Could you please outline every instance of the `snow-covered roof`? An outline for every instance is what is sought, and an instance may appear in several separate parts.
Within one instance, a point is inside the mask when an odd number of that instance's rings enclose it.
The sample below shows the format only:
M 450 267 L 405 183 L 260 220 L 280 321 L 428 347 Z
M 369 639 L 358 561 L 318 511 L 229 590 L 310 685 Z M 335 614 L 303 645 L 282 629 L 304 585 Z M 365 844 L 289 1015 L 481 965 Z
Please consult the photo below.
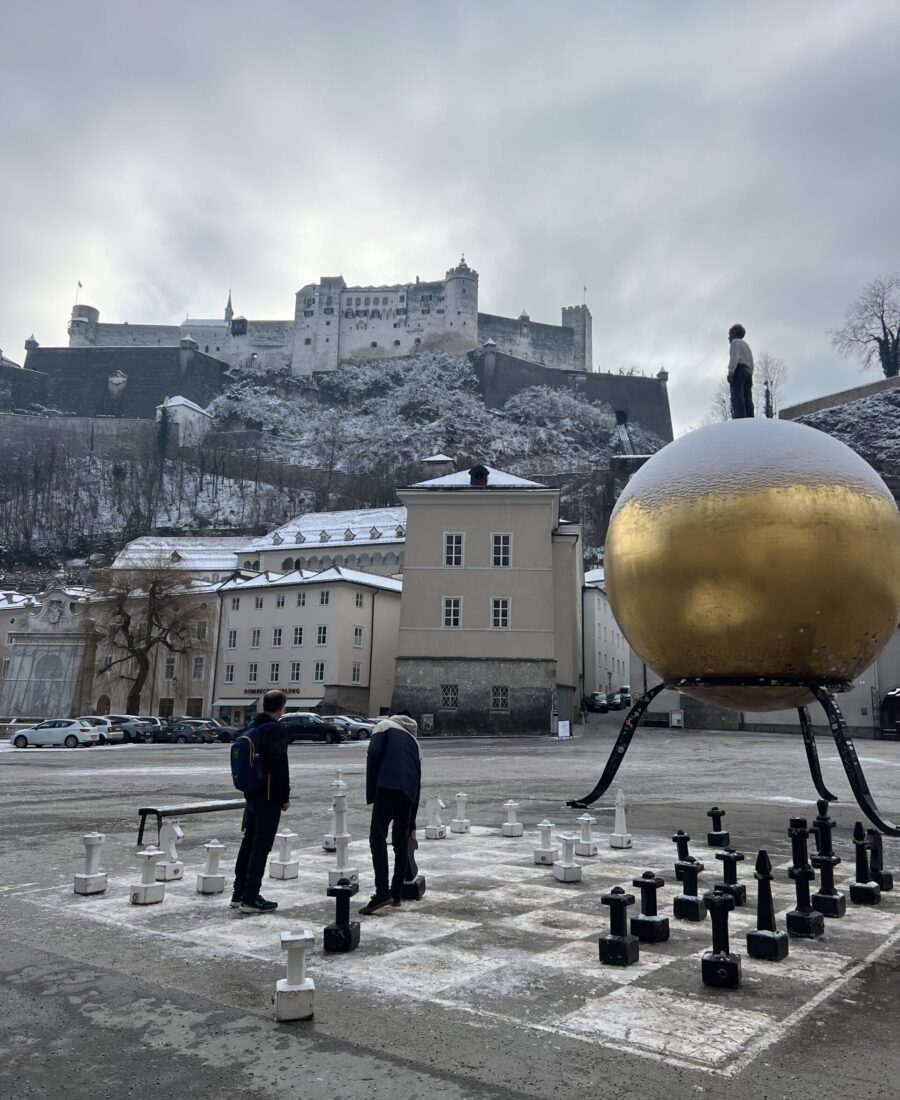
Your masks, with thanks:
M 441 453 L 439 453 L 423 459 L 423 463 L 438 463 L 451 462 L 455 461 L 451 457 Z
M 193 571 L 204 570 L 228 572 L 238 568 L 237 556 L 246 546 L 247 538 L 233 537 L 186 537 L 144 536 L 129 543 L 119 552 L 112 565 L 112 569 L 137 569 L 161 566 L 172 569 Z
M 160 409 L 181 406 L 200 413 L 207 416 L 212 419 L 211 415 L 198 405 L 192 401 L 180 395 L 166 399 L 161 405 L 159 405 L 155 408 Z
M 0 610 L 8 610 L 17 608 L 36 607 L 40 606 L 39 601 L 33 596 L 21 593 L 11 590 L 2 590 L 0 593 Z
M 584 585 L 599 585 L 603 586 L 605 583 L 605 572 L 604 567 L 598 567 L 584 572 Z
M 547 486 L 492 467 L 484 466 L 487 473 L 487 489 L 533 489 L 548 490 Z M 416 483 L 411 488 L 445 489 L 460 488 L 472 488 L 470 469 L 451 473 L 436 478 Z M 478 491 L 483 491 L 483 487 Z
M 324 583 L 349 583 L 398 593 L 402 592 L 402 581 L 340 566 L 333 566 L 318 572 L 303 570 L 296 570 L 282 574 L 268 571 L 250 579 L 235 578 L 220 585 L 220 590 L 228 591 L 265 588 L 292 585 L 310 585 Z
M 244 545 L 245 551 L 254 553 L 273 550 L 309 549 L 326 546 L 395 543 L 404 543 L 407 517 L 406 507 L 392 507 L 326 512 L 314 512 L 302 514 L 275 530 Z

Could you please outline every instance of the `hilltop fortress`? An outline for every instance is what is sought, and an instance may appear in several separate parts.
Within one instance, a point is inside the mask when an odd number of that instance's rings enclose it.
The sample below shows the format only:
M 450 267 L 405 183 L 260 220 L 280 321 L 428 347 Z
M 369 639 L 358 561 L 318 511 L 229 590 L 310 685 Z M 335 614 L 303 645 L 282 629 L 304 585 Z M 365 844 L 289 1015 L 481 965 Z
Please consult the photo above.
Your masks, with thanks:
M 307 284 L 296 293 L 292 320 L 255 320 L 234 314 L 230 291 L 222 320 L 188 317 L 179 326 L 100 322 L 99 309 L 80 303 L 73 308 L 68 330 L 70 348 L 178 347 L 190 340 L 201 353 L 241 368 L 288 373 L 298 378 L 335 370 L 342 361 L 360 361 L 405 356 L 421 351 L 442 351 L 462 355 L 491 342 L 501 354 L 556 369 L 592 373 L 592 320 L 587 305 L 563 307 L 560 326 L 532 322 L 526 312 L 515 319 L 478 312 L 478 273 L 462 259 L 441 280 L 380 286 L 348 286 L 342 276 L 321 278 L 317 284 Z

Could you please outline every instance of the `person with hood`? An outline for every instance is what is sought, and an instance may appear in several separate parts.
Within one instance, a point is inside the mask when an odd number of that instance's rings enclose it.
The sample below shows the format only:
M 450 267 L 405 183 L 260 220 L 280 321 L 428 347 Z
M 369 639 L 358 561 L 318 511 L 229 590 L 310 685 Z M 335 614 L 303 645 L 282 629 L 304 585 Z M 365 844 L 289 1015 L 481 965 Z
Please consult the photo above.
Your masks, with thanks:
M 410 837 L 414 836 L 421 789 L 421 764 L 417 733 L 417 724 L 406 712 L 392 716 L 375 726 L 368 748 L 366 786 L 366 803 L 373 806 L 369 839 L 375 879 L 375 892 L 369 902 L 358 911 L 367 916 L 389 905 L 399 906 L 408 863 Z M 392 845 L 394 853 L 393 875 L 389 882 L 387 836 L 388 826 L 392 824 Z

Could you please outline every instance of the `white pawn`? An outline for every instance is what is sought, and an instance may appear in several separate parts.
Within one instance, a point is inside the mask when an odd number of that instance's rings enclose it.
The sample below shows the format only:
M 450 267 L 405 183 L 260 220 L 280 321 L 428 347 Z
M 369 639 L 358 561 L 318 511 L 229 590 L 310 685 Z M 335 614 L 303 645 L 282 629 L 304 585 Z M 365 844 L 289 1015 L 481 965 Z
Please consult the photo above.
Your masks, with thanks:
M 576 882 L 582 880 L 582 867 L 574 861 L 574 848 L 577 838 L 574 834 L 557 834 L 557 840 L 563 844 L 563 853 L 562 858 L 554 862 L 552 866 L 553 875 L 559 882 Z
M 456 817 L 451 820 L 450 827 L 451 831 L 455 833 L 468 833 L 470 830 L 470 821 L 465 815 L 467 796 L 465 793 L 460 792 L 455 795 L 456 805 Z
M 440 815 L 440 811 L 446 808 L 445 804 L 440 798 L 432 797 L 426 801 L 426 808 L 427 822 L 425 832 L 426 839 L 445 839 L 448 834 Z
M 157 861 L 164 855 L 159 849 L 151 846 L 138 851 L 137 856 L 141 864 L 141 882 L 130 887 L 130 900 L 132 904 L 141 905 L 158 903 L 163 901 L 165 894 L 165 883 L 155 881 Z
M 558 859 L 559 849 L 552 846 L 551 833 L 554 825 L 546 819 L 537 825 L 540 835 L 540 846 L 534 849 L 534 863 L 541 865 L 551 865 Z
M 93 832 L 83 836 L 83 842 L 85 846 L 85 865 L 83 873 L 76 873 L 74 880 L 74 893 L 81 895 L 91 895 L 105 892 L 107 888 L 107 874 L 99 870 L 100 862 L 100 852 L 105 840 L 104 834 Z
M 598 854 L 598 848 L 597 844 L 592 837 L 592 827 L 597 819 L 585 812 L 578 820 L 581 825 L 581 838 L 575 842 L 575 854 L 579 856 L 588 857 L 594 856 Z
M 306 953 L 312 946 L 314 939 L 313 932 L 298 929 L 281 933 L 281 948 L 287 952 L 287 977 L 276 982 L 276 990 L 274 998 L 275 1018 L 280 1021 L 303 1020 L 312 1018 L 314 1014 L 315 986 L 313 979 L 306 976 Z
M 163 853 L 163 859 L 156 864 L 156 880 L 161 882 L 176 881 L 183 878 L 184 868 L 183 862 L 179 860 L 176 845 L 184 836 L 182 829 L 177 823 L 167 823 L 162 826 L 159 835 L 160 847 Z
M 626 831 L 625 798 L 622 790 L 618 789 L 615 802 L 615 823 L 614 832 L 609 835 L 610 848 L 625 849 L 632 847 L 632 836 Z
M 299 860 L 292 859 L 291 847 L 298 836 L 287 828 L 276 834 L 275 840 L 278 849 L 276 858 L 269 861 L 268 875 L 271 879 L 284 880 L 297 878 L 299 874 Z
M 501 831 L 503 837 L 519 837 L 524 835 L 524 825 L 516 820 L 516 814 L 519 804 L 513 800 L 508 800 L 504 805 L 507 811 L 508 816 L 507 821 L 502 824 Z
M 207 855 L 207 860 L 205 870 L 197 874 L 196 883 L 197 892 L 204 895 L 215 895 L 223 892 L 225 887 L 225 876 L 219 872 L 219 861 L 225 850 L 225 845 L 221 844 L 216 838 L 204 845 Z
M 331 831 L 323 835 L 322 840 L 322 846 L 325 851 L 335 851 L 336 847 L 334 838 L 335 834 L 338 830 L 335 821 L 335 808 L 333 803 L 332 808 L 332 818 Z M 342 768 L 336 768 L 336 779 L 332 781 L 331 786 L 337 793 L 346 791 L 347 785 L 343 778 L 343 772 Z

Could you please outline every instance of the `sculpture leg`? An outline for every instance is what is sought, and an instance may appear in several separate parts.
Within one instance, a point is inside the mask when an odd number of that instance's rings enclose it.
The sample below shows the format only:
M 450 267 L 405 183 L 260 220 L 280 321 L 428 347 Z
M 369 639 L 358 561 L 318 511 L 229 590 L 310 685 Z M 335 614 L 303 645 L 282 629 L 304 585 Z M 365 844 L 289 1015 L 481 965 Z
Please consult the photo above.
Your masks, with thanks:
M 601 777 L 591 792 L 580 800 L 568 800 L 567 805 L 574 808 L 585 808 L 600 798 L 610 785 L 615 776 L 633 737 L 638 724 L 652 699 L 668 685 L 663 682 L 646 691 L 639 701 L 633 705 L 625 719 L 621 730 L 611 752 Z
M 814 732 L 808 710 L 805 706 L 799 706 L 798 711 L 805 750 L 812 780 L 819 796 L 829 802 L 834 802 L 838 800 L 824 784 Z
M 824 709 L 829 721 L 831 731 L 852 790 L 858 804 L 866 816 L 882 833 L 893 836 L 900 836 L 900 828 L 881 816 L 870 791 L 843 716 L 835 700 L 825 688 L 818 685 L 809 685 L 810 689 Z

